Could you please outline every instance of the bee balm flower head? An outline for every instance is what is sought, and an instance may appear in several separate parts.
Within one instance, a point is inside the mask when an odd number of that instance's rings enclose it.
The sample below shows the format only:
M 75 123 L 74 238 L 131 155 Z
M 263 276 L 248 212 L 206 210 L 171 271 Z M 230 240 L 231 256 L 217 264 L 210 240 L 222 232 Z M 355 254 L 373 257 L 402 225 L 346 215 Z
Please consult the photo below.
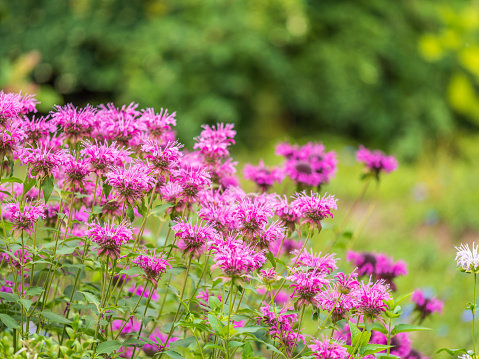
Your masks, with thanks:
M 462 243 L 460 247 L 455 247 L 457 250 L 456 258 L 455 259 L 457 262 L 457 266 L 463 271 L 467 273 L 479 273 L 479 259 L 478 246 L 473 243 L 471 250 L 468 244 L 464 245 Z
M 124 222 L 117 226 L 110 222 L 111 223 L 105 223 L 103 227 L 97 223 L 90 223 L 87 225 L 91 228 L 87 232 L 87 234 L 92 241 L 98 244 L 98 255 L 110 257 L 112 259 L 118 259 L 120 255 L 121 246 L 129 242 L 133 237 L 133 233 L 130 225 Z

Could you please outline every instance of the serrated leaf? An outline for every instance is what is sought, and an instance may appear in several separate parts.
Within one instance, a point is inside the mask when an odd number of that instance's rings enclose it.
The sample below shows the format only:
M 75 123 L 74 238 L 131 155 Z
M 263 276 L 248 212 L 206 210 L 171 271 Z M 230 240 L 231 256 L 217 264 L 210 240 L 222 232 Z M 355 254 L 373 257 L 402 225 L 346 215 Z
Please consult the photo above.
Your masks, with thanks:
M 102 354 L 109 354 L 113 352 L 114 351 L 118 350 L 122 347 L 122 343 L 118 341 L 114 340 L 109 340 L 111 341 L 106 341 L 99 344 L 97 348 L 97 353 Z
M 163 353 L 173 359 L 185 359 L 182 355 L 174 351 L 170 350 L 167 351 Z
M 52 322 L 56 323 L 65 324 L 69 324 L 72 322 L 61 315 L 54 313 L 48 310 L 45 310 L 39 313 L 44 316 L 44 317 Z
M 43 181 L 41 185 L 42 190 L 45 202 L 46 203 L 48 202 L 49 198 L 50 198 L 54 188 L 54 185 L 53 176 L 47 176 Z
M 376 353 L 387 349 L 392 347 L 394 347 L 390 345 L 372 344 L 367 344 L 363 346 L 360 351 L 361 355 L 364 356 Z
M 73 253 L 76 249 L 76 247 L 70 247 L 64 246 L 64 247 L 57 249 L 56 254 L 59 255 L 68 255 Z
M 87 301 L 87 302 L 91 304 L 91 303 L 95 305 L 98 309 L 99 311 L 100 302 L 97 297 L 93 294 L 88 292 L 82 291 L 79 292 L 83 294 L 83 295 Z
M 33 302 L 31 301 L 33 300 L 25 299 L 19 299 L 18 302 L 22 304 L 27 311 L 29 311 L 30 308 Z
M 0 319 L 4 324 L 6 326 L 11 329 L 19 329 L 21 328 L 19 324 L 10 316 L 6 314 L 0 314 Z
M 26 291 L 26 295 L 33 296 L 38 295 L 44 292 L 45 289 L 42 287 L 31 287 Z
M 160 217 L 167 209 L 173 207 L 174 205 L 170 203 L 165 203 L 157 206 L 152 210 L 151 211 L 149 215 L 150 216 L 152 215 Z
M 16 302 L 18 298 L 18 296 L 17 294 L 13 294 L 4 292 L 0 292 L 0 298 L 3 298 L 5 301 L 10 302 Z
M 394 335 L 399 333 L 416 331 L 433 330 L 430 328 L 413 325 L 407 324 L 397 324 L 393 329 L 391 333 L 391 335 Z
M 208 321 L 211 326 L 215 332 L 220 333 L 223 326 L 221 322 L 216 317 L 211 314 L 208 314 Z
M 27 172 L 25 180 L 23 182 L 23 195 L 25 195 L 35 184 L 36 183 L 35 178 L 30 177 L 28 173 Z

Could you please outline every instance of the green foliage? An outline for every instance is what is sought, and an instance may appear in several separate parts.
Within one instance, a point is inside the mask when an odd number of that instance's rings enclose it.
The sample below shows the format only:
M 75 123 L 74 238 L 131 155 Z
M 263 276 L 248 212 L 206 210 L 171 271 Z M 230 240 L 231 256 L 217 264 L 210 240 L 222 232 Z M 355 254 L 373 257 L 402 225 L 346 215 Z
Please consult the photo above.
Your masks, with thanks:
M 183 138 L 192 138 L 202 123 L 220 121 L 237 123 L 240 127 L 239 140 L 255 145 L 262 139 L 282 136 L 285 130 L 294 135 L 341 131 L 362 141 L 386 145 L 394 144 L 405 153 L 412 155 L 426 139 L 434 135 L 449 136 L 456 125 L 442 90 L 448 80 L 448 65 L 427 63 L 418 53 L 417 44 L 422 34 L 437 29 L 436 0 L 386 2 L 377 0 L 361 3 L 354 1 L 231 1 L 221 4 L 213 0 L 178 0 L 133 2 L 122 0 L 88 0 L 79 2 L 29 1 L 4 2 L 0 9 L 0 61 L 10 63 L 29 51 L 39 51 L 41 58 L 33 70 L 33 79 L 43 89 L 55 87 L 66 100 L 79 104 L 112 101 L 122 102 L 139 101 L 141 106 L 165 107 L 178 111 L 178 128 Z M 47 108 L 57 98 L 41 97 Z M 15 80 L 6 78 L 2 84 Z M 290 132 L 297 125 L 297 133 Z

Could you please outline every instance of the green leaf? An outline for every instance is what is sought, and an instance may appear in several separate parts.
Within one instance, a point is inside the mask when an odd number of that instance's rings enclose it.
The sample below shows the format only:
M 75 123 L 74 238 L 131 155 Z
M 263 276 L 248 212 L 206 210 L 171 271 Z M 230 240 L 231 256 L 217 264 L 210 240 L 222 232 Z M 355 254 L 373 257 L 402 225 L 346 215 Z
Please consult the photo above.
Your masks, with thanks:
M 193 343 L 196 342 L 195 337 L 193 336 L 191 337 L 190 337 L 173 342 L 169 344 L 171 348 L 177 347 L 181 347 L 186 348 Z
M 0 314 L 0 319 L 4 324 L 6 326 L 11 329 L 19 329 L 21 328 L 19 324 L 10 316 L 6 314 Z
M 133 209 L 133 208 L 129 203 L 126 211 L 126 214 L 130 221 L 131 222 L 133 223 L 135 219 L 135 215 Z
M 388 331 L 384 326 L 379 323 L 373 323 L 371 330 L 377 331 L 382 333 L 387 335 Z M 364 323 L 360 323 L 359 322 L 358 327 L 363 329 L 365 328 L 365 324 Z
M 3 298 L 5 301 L 10 302 L 16 302 L 18 298 L 18 295 L 16 294 L 12 294 L 4 292 L 0 292 L 0 298 Z
M 42 287 L 31 287 L 26 291 L 26 295 L 32 296 L 40 294 L 46 290 Z
M 25 299 L 19 299 L 18 302 L 22 304 L 25 308 L 28 312 L 33 302 L 31 301 L 33 300 Z
M 224 348 L 218 345 L 216 345 L 212 343 L 207 343 L 203 348 L 203 350 L 212 349 L 218 349 L 224 352 Z
M 104 195 L 105 193 L 105 198 L 107 199 L 111 191 L 112 188 L 113 187 L 104 182 L 102 187 L 103 191 Z
M 163 353 L 173 359 L 185 359 L 182 355 L 174 351 L 170 350 L 167 351 Z
M 274 268 L 276 268 L 276 261 L 273 254 L 272 255 L 271 251 L 267 251 L 269 252 L 266 252 L 266 258 L 270 261 Z
M 254 351 L 252 347 L 250 342 L 248 340 L 245 345 L 243 349 L 242 358 L 243 359 L 249 359 L 254 356 Z
M 146 344 L 146 342 L 135 338 L 130 338 L 126 340 L 122 343 L 122 346 L 142 346 Z
M 444 351 L 450 354 L 451 355 L 457 355 L 463 353 L 467 354 L 467 350 L 465 348 L 455 349 L 442 348 L 438 350 L 437 349 L 436 354 L 437 354 Z
M 53 176 L 47 176 L 43 181 L 41 185 L 45 202 L 46 203 L 47 203 L 53 191 L 54 187 L 54 185 Z
M 433 330 L 430 328 L 424 327 L 407 324 L 399 324 L 395 326 L 391 333 L 391 335 L 394 335 L 399 333 L 416 331 Z
M 35 178 L 30 177 L 28 173 L 27 172 L 26 177 L 23 183 L 23 195 L 25 195 L 35 184 L 36 183 Z
M 159 217 L 169 208 L 173 207 L 174 205 L 170 203 L 165 203 L 157 206 L 150 212 L 149 216 L 153 215 Z
M 257 331 L 262 329 L 266 329 L 266 328 L 259 326 L 250 326 L 246 327 L 235 328 L 236 333 L 253 333 L 257 332 Z
M 9 178 L 5 178 L 1 179 L 0 183 L 22 183 L 24 182 L 20 179 L 15 177 L 11 177 Z
M 246 343 L 235 341 L 229 341 L 229 348 L 234 348 L 243 346 Z
M 118 350 L 122 347 L 122 343 L 118 341 L 114 340 L 109 340 L 111 341 L 106 341 L 99 344 L 97 348 L 97 353 L 102 354 L 109 354 L 113 352 L 114 351 Z
M 100 302 L 97 297 L 93 294 L 88 292 L 82 291 L 79 292 L 83 294 L 88 303 L 93 303 L 98 309 L 99 311 L 100 303 Z
M 98 214 L 102 213 L 103 209 L 103 207 L 101 206 L 94 206 L 92 210 L 93 215 L 94 214 Z
M 393 347 L 389 345 L 373 344 L 366 344 L 361 348 L 360 352 L 362 356 L 373 354 L 387 349 Z
M 64 247 L 57 249 L 56 254 L 59 255 L 68 255 L 73 253 L 76 249 L 76 247 L 72 247 L 64 246 Z
M 52 312 L 48 310 L 45 310 L 39 313 L 44 316 L 44 317 L 52 322 L 56 323 L 65 324 L 69 324 L 72 322 L 63 316 Z
M 223 326 L 221 322 L 214 316 L 210 314 L 208 314 L 208 319 L 209 323 L 215 332 L 217 333 L 221 332 L 221 330 Z
M 125 274 L 130 276 L 135 275 L 137 275 L 144 274 L 144 270 L 138 267 L 131 267 L 133 268 L 125 269 L 121 270 L 118 274 Z

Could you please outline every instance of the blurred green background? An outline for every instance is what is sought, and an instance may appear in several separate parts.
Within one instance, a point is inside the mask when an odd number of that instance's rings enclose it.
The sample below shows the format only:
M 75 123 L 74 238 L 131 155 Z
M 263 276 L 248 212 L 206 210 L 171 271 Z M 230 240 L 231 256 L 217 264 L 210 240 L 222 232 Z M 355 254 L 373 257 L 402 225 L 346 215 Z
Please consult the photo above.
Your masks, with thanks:
M 117 105 L 136 101 L 143 107 L 165 107 L 177 113 L 180 140 L 190 146 L 202 123 L 234 122 L 238 131 L 236 154 L 241 166 L 263 157 L 271 163 L 280 161 L 272 155 L 275 141 L 289 139 L 303 143 L 308 140 L 323 141 L 329 149 L 337 149 L 340 165 L 337 179 L 326 189 L 341 199 L 337 218 L 344 216 L 360 188 L 359 176 L 361 169 L 353 160 L 353 148 L 362 143 L 369 147 L 377 147 L 398 155 L 401 165 L 399 171 L 385 178 L 378 189 L 370 191 L 351 224 L 351 228 L 361 220 L 370 203 L 377 203 L 370 221 L 354 248 L 382 251 L 408 261 L 411 275 L 399 280 L 399 292 L 404 293 L 416 287 L 433 287 L 440 298 L 447 299 L 444 315 L 424 324 L 435 327 L 435 333 L 420 334 L 416 346 L 430 357 L 439 347 L 470 347 L 469 324 L 462 315 L 465 303 L 471 300 L 472 279 L 455 271 L 454 245 L 477 240 L 479 229 L 477 217 L 479 166 L 479 10 L 475 2 L 424 0 L 391 1 L 271 0 L 146 0 L 140 1 L 118 0 L 24 0 L 20 1 L 0 0 L 0 87 L 7 90 L 38 93 L 40 112 L 48 112 L 53 104 L 73 103 L 80 106 L 114 101 Z

